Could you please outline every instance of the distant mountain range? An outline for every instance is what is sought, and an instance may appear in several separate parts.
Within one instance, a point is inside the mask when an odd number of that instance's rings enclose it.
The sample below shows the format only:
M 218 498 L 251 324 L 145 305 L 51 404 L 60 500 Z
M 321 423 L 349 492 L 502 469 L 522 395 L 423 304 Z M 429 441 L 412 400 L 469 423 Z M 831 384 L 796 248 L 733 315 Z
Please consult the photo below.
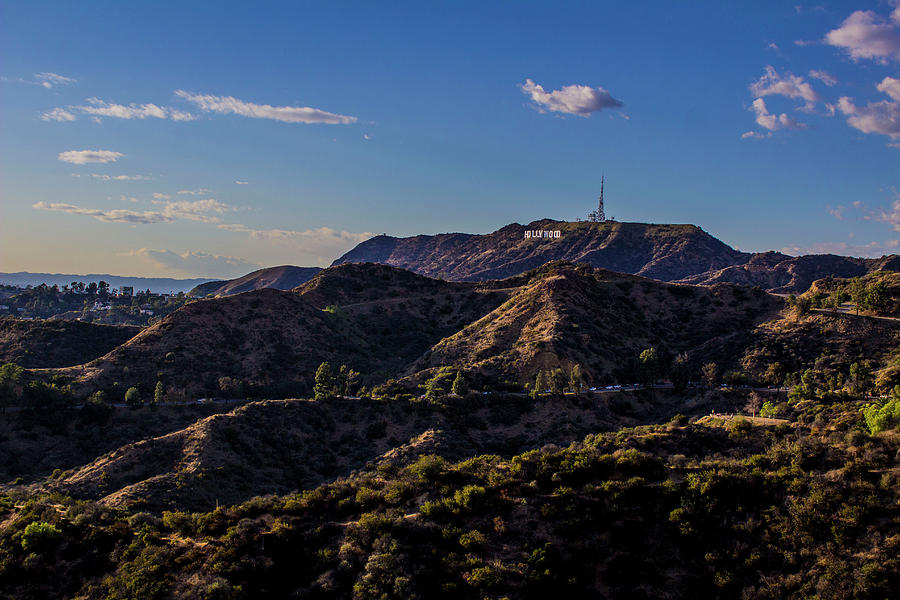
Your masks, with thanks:
M 567 222 L 544 219 L 524 225 L 513 223 L 489 234 L 479 235 L 456 233 L 407 237 L 378 236 L 361 243 L 332 263 L 375 262 L 410 270 L 423 275 L 454 281 L 481 281 L 517 275 L 553 260 L 564 260 L 665 281 L 706 285 L 725 282 L 757 286 L 769 291 L 786 293 L 806 291 L 815 279 L 827 276 L 853 277 L 879 270 L 900 270 L 900 256 L 893 255 L 874 260 L 830 255 L 812 255 L 793 257 L 776 252 L 748 253 L 736 250 L 694 225 L 605 222 Z M 559 232 L 559 237 L 548 237 L 545 232 Z
M 104 281 L 114 288 L 120 288 L 124 286 L 133 286 L 135 291 L 149 289 L 155 293 L 170 293 L 187 292 L 197 286 L 214 280 L 207 278 L 179 279 L 169 278 L 153 278 L 111 275 L 107 274 L 72 274 L 17 272 L 15 273 L 0 273 L 0 284 L 24 287 L 29 285 L 34 286 L 42 284 L 63 286 L 76 281 L 86 283 Z

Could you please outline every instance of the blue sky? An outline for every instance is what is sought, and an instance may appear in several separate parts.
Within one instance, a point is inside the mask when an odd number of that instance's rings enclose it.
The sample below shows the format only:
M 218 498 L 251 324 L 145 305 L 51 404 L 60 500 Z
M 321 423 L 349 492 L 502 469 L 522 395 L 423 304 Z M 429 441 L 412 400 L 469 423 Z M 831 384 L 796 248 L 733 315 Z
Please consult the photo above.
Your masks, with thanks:
M 890 1 L 810 4 L 713 2 L 573 3 L 546 2 L 448 3 L 9 2 L 0 0 L 0 270 L 231 277 L 271 264 L 324 265 L 373 233 L 404 235 L 458 231 L 480 233 L 545 217 L 573 220 L 594 208 L 601 174 L 606 175 L 607 214 L 626 221 L 695 223 L 738 249 L 876 255 L 900 251 L 900 9 Z

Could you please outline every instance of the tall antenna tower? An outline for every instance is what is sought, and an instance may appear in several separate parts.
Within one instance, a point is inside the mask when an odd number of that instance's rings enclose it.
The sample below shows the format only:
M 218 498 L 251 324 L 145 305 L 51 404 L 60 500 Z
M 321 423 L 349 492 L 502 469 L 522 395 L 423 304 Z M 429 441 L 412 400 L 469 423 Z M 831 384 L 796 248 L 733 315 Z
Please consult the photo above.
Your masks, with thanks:
M 588 220 L 594 222 L 602 222 L 606 221 L 604 203 L 604 190 L 605 176 L 601 176 L 601 190 L 597 210 L 589 213 Z

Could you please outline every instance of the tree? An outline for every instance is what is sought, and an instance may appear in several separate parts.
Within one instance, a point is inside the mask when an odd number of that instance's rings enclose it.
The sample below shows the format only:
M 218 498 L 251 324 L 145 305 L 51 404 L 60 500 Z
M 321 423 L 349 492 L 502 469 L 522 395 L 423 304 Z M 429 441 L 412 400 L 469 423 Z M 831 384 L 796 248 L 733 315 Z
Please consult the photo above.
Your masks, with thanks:
M 453 381 L 451 388 L 451 392 L 455 395 L 460 396 L 464 396 L 467 394 L 468 390 L 467 382 L 463 376 L 462 371 L 457 371 L 456 377 Z
M 660 361 L 659 352 L 653 347 L 641 351 L 639 358 L 641 366 L 642 377 L 645 383 L 652 385 L 656 382 Z
M 14 403 L 20 393 L 19 384 L 25 369 L 14 363 L 6 363 L 0 367 L 0 406 L 5 411 L 6 407 Z
M 97 286 L 97 293 L 100 298 L 104 300 L 108 298 L 110 285 L 104 281 L 100 281 Z
M 337 378 L 337 386 L 339 395 L 346 397 L 352 395 L 357 386 L 359 381 L 360 373 L 350 368 L 346 365 L 341 365 Z
M 709 387 L 714 387 L 718 381 L 718 365 L 714 362 L 710 362 L 703 365 L 701 372 L 702 377 L 705 383 Z
M 578 392 L 582 390 L 584 386 L 584 380 L 581 365 L 576 363 L 571 368 L 569 376 L 569 381 L 570 389 L 575 392 Z
M 322 400 L 333 397 L 337 394 L 336 383 L 336 379 L 330 364 L 327 361 L 320 364 L 315 374 L 314 395 L 315 400 Z
M 545 392 L 548 385 L 546 374 L 543 370 L 538 370 L 537 374 L 536 374 L 534 386 L 532 390 L 532 396 L 536 397 Z
M 134 386 L 128 388 L 125 394 L 125 401 L 126 405 L 132 408 L 140 408 L 143 404 L 138 388 Z
M 98 287 L 97 283 L 93 282 L 91 282 L 87 287 L 87 293 L 92 296 L 96 295 L 98 288 Z
M 565 374 L 561 368 L 554 368 L 549 375 L 549 386 L 552 394 L 559 394 L 563 392 L 566 382 Z
M 752 416 L 756 416 L 757 412 L 761 409 L 762 405 L 762 397 L 755 391 L 750 393 L 747 402 L 744 407 L 744 412 L 750 412 Z
M 154 407 L 159 404 L 163 403 L 164 399 L 164 388 L 162 382 L 158 381 L 155 387 L 155 389 L 152 404 L 151 402 L 151 407 Z
M 690 366 L 687 353 L 680 353 L 675 359 L 672 364 L 671 377 L 674 391 L 681 392 L 687 388 L 690 378 Z
M 434 401 L 446 395 L 447 391 L 447 384 L 452 374 L 450 367 L 441 367 L 433 376 L 426 381 L 425 386 L 425 397 L 430 401 Z
M 860 307 L 865 304 L 866 298 L 866 287 L 864 281 L 858 277 L 851 280 L 848 287 L 850 296 L 856 307 L 856 315 L 859 315 Z

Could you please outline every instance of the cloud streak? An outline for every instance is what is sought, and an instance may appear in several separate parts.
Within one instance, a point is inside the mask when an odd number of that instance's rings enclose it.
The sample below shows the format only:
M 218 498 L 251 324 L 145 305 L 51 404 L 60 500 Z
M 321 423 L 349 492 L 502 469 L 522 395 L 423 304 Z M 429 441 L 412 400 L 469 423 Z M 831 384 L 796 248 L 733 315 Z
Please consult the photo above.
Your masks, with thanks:
M 277 229 L 254 229 L 242 224 L 219 224 L 218 228 L 230 232 L 247 234 L 250 239 L 287 247 L 294 256 L 305 256 L 307 260 L 317 264 L 328 264 L 341 254 L 358 244 L 374 236 L 372 232 L 357 233 L 337 230 L 327 227 L 323 227 L 301 231 Z
M 125 155 L 119 152 L 104 150 L 74 150 L 58 153 L 58 160 L 72 164 L 81 165 L 92 163 L 107 163 L 114 162 Z
M 75 83 L 78 80 L 50 72 L 42 72 L 34 75 L 35 78 L 38 84 L 45 88 L 49 89 L 55 86 L 68 85 Z
M 322 124 L 351 124 L 357 121 L 356 117 L 333 113 L 310 107 L 288 106 L 274 106 L 248 102 L 229 96 L 220 96 L 196 94 L 183 90 L 177 90 L 174 94 L 195 105 L 202 111 L 228 115 L 236 115 L 251 118 L 269 119 L 289 123 Z
M 103 222 L 114 223 L 142 224 L 165 223 L 174 222 L 174 218 L 157 211 L 136 211 L 120 209 L 106 210 L 85 208 L 65 203 L 48 203 L 41 201 L 31 206 L 35 209 L 68 213 L 92 217 Z
M 519 86 L 523 93 L 527 94 L 541 112 L 548 111 L 587 117 L 594 113 L 607 109 L 621 108 L 624 104 L 610 95 L 608 91 L 601 87 L 594 88 L 584 85 L 570 85 L 548 92 L 540 85 L 528 78 L 525 83 Z
M 134 256 L 146 260 L 158 268 L 168 271 L 176 271 L 189 276 L 230 278 L 239 277 L 262 266 L 239 257 L 211 254 L 204 252 L 190 251 L 179 253 L 165 249 L 161 250 L 142 248 L 128 252 L 125 256 Z

